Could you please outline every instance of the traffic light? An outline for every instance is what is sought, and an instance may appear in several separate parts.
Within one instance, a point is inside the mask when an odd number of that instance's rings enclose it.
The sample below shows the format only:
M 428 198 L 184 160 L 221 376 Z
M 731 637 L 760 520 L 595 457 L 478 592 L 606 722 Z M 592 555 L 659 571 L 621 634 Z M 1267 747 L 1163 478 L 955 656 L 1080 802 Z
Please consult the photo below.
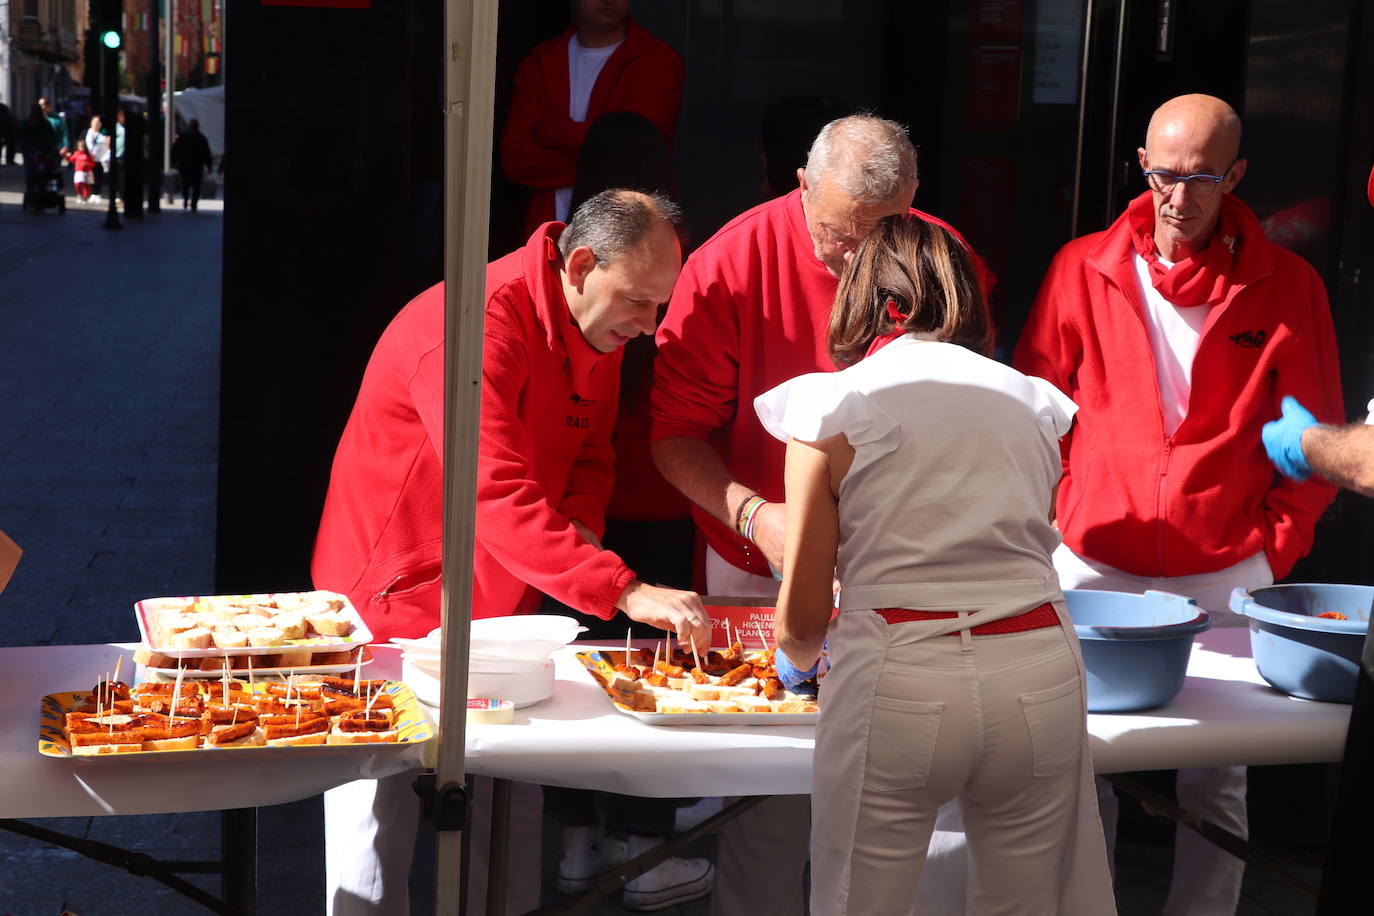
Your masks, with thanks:
M 104 49 L 117 52 L 122 49 L 123 43 L 122 27 L 123 11 L 123 0 L 92 0 L 91 10 L 92 24 L 96 28 L 99 45 Z

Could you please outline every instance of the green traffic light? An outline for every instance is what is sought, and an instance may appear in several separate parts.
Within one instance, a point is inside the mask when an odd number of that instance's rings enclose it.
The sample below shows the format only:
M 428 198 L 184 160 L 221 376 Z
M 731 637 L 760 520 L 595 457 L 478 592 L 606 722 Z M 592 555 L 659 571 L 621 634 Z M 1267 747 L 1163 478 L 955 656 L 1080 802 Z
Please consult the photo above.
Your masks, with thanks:
M 120 48 L 122 44 L 122 36 L 117 30 L 106 30 L 100 35 L 100 40 L 104 47 L 112 50 L 116 50 Z

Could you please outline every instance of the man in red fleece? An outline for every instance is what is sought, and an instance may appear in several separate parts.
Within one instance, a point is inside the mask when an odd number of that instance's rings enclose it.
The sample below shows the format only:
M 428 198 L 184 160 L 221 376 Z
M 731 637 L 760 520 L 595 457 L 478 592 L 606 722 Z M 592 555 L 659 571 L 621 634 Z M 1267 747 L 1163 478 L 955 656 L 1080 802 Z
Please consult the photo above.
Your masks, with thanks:
M 1080 406 L 1074 428 L 1064 440 L 1065 466 L 1056 503 L 1064 543 L 1054 557 L 1063 587 L 1141 592 L 1155 588 L 1192 597 L 1221 625 L 1244 623 L 1226 609 L 1231 589 L 1261 587 L 1284 575 L 1311 547 L 1316 521 L 1335 493 L 1325 482 L 1294 482 L 1275 475 L 1260 443 L 1261 426 L 1278 416 L 1283 395 L 1296 396 L 1329 422 L 1341 418 L 1342 406 L 1334 332 L 1322 280 L 1305 261 L 1266 239 L 1254 214 L 1232 194 L 1248 165 L 1240 156 L 1241 120 L 1225 101 L 1204 95 L 1183 95 L 1155 111 L 1138 158 L 1149 187 L 1109 229 L 1067 243 L 1051 264 L 1014 355 L 1017 369 L 1053 382 Z M 1174 878 L 1165 914 L 1233 914 L 1243 878 L 1243 863 L 1183 828 L 1176 835 Z M 1180 805 L 1243 837 L 1247 832 L 1244 767 L 1179 771 Z M 1107 790 L 1100 807 L 1112 846 L 1116 802 Z
M 511 106 L 501 140 L 501 167 L 507 179 L 532 189 L 526 231 L 548 220 L 566 220 L 581 146 L 590 125 L 605 113 L 621 111 L 637 112 L 652 121 L 671 145 L 682 104 L 684 66 L 677 52 L 629 17 L 629 0 L 576 0 L 576 20 L 564 33 L 535 47 L 517 68 Z
M 629 339 L 654 330 L 659 306 L 670 296 L 681 262 L 676 205 L 659 196 L 612 189 L 587 200 L 566 228 L 555 222 L 540 227 L 523 248 L 488 266 L 474 556 L 473 617 L 533 613 L 543 591 L 580 610 L 608 619 L 622 609 L 629 617 L 671 631 L 703 652 L 709 643 L 709 617 L 695 593 L 647 585 L 598 542 L 614 473 L 610 437 L 615 419 L 621 348 Z M 377 638 L 423 635 L 439 624 L 442 489 L 444 292 L 441 284 L 418 296 L 398 314 L 377 344 L 336 456 L 312 566 L 314 584 L 349 595 Z M 402 913 L 418 808 L 408 774 L 361 781 L 326 792 L 327 884 L 330 913 Z M 532 882 L 513 881 L 513 901 L 532 886 L 528 909 L 538 905 L 538 856 L 522 855 L 515 860 L 533 864 Z M 537 788 L 531 787 L 524 809 L 534 808 L 537 829 Z
M 684 268 L 659 334 L 652 405 L 654 458 L 663 475 L 692 501 L 695 518 L 707 541 L 707 591 L 717 595 L 775 597 L 779 584 L 772 571 L 782 569 L 784 445 L 771 437 L 757 420 L 752 399 L 795 375 L 834 369 L 825 346 L 831 308 L 845 262 L 882 217 L 907 212 L 955 231 L 942 222 L 909 206 L 918 187 L 916 151 L 902 126 L 867 114 L 837 119 L 821 129 L 798 176 L 800 188 L 738 216 L 692 254 Z M 713 915 L 796 916 L 805 912 L 803 893 L 806 844 L 796 840 L 809 834 L 809 798 L 781 796 L 767 801 L 745 825 L 735 820 L 721 831 Z M 743 510 L 759 500 L 768 500 L 751 513 L 753 540 L 743 537 Z M 991 287 L 991 275 L 974 255 L 985 290 Z

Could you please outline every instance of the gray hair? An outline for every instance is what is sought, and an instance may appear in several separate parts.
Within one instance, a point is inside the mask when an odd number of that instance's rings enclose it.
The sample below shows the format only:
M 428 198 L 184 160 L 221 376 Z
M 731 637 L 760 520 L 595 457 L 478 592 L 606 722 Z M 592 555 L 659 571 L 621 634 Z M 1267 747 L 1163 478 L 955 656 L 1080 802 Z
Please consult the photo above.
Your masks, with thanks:
M 823 127 L 810 148 L 805 169 L 808 187 L 817 187 L 823 178 L 828 178 L 856 200 L 863 203 L 885 203 L 914 188 L 918 177 L 917 154 L 904 125 L 869 114 L 858 114 L 834 120 Z
M 604 266 L 637 247 L 644 242 L 658 220 L 666 221 L 674 230 L 681 225 L 681 211 L 677 204 L 662 194 L 631 191 L 616 188 L 603 191 L 589 198 L 578 207 L 558 241 L 559 252 L 566 260 L 577 247 L 591 247 L 599 266 Z

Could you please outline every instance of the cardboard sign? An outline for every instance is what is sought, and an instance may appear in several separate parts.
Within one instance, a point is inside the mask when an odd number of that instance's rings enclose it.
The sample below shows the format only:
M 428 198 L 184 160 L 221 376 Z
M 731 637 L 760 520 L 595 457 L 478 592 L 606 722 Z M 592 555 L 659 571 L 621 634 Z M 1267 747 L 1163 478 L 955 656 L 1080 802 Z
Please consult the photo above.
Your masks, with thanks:
M 0 532 L 0 592 L 3 592 L 17 566 L 23 550 L 1 530 Z

